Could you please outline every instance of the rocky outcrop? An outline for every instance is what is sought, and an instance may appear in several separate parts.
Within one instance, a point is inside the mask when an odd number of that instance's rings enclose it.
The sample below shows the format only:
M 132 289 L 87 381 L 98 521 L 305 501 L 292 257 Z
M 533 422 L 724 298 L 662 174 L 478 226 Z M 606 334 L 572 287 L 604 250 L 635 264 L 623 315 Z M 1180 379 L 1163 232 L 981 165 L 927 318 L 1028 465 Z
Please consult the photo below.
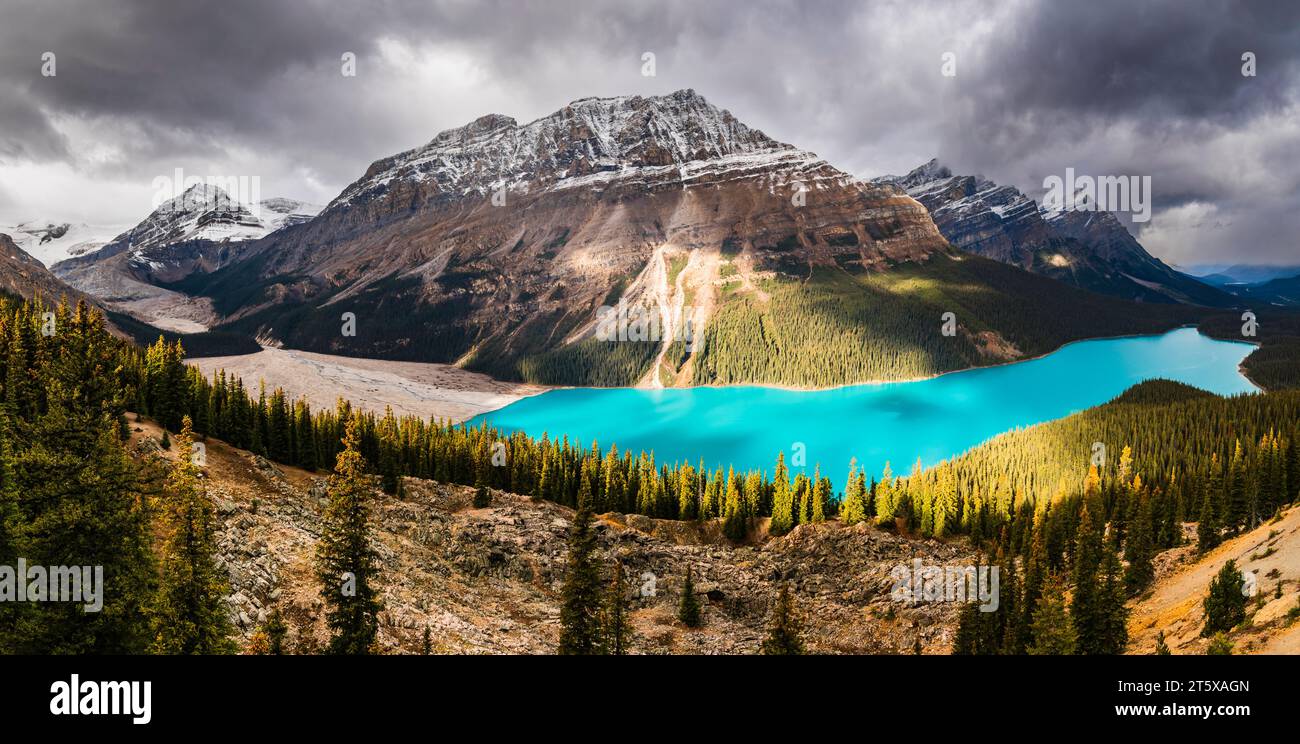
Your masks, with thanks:
M 921 557 L 929 564 L 969 564 L 974 554 L 965 541 L 913 540 L 863 525 L 843 529 L 836 523 L 802 526 L 783 537 L 735 547 L 720 536 L 716 525 L 670 522 L 613 513 L 598 516 L 599 555 L 607 567 L 620 560 L 628 580 L 634 653 L 746 654 L 758 651 L 778 585 L 789 584 L 805 622 L 810 650 L 823 653 L 911 653 L 918 636 L 926 653 L 947 653 L 952 641 L 958 607 L 955 603 L 908 604 L 891 598 L 891 569 Z M 389 653 L 418 653 L 427 626 L 435 653 L 553 653 L 558 639 L 560 597 L 572 511 L 561 506 L 495 491 L 489 508 L 472 507 L 473 489 L 407 478 L 402 499 L 375 491 L 372 522 L 381 571 L 382 612 L 379 643 Z M 241 643 L 247 643 L 272 611 L 279 610 L 290 629 L 285 646 L 297 652 L 319 651 L 326 639 L 322 604 L 311 566 L 325 500 L 324 478 L 274 464 L 209 439 L 205 474 L 218 519 L 220 562 L 230 579 L 229 611 Z M 704 610 L 704 627 L 689 630 L 675 620 L 682 581 L 689 566 Z M 139 457 L 173 456 L 156 445 L 157 429 L 142 421 L 131 450 Z

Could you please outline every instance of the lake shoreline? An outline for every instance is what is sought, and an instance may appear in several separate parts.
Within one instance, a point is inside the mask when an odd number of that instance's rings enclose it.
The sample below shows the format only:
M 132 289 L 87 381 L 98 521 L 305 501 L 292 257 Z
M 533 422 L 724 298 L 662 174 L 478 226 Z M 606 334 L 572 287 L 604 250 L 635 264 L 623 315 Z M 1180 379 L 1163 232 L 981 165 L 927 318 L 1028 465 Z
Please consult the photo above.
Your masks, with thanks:
M 852 459 L 875 474 L 888 462 L 904 465 L 919 461 L 925 469 L 1009 431 L 1033 426 L 1105 405 L 1146 380 L 1164 379 L 1195 387 L 1223 397 L 1256 393 L 1259 387 L 1240 371 L 1241 362 L 1255 347 L 1214 338 L 1187 324 L 1165 332 L 1070 342 L 1027 365 L 1016 362 L 987 366 L 987 374 L 958 377 L 955 371 L 897 385 L 854 385 L 808 390 L 758 385 L 716 385 L 712 391 L 647 394 L 643 388 L 570 388 L 566 394 L 529 400 L 472 419 L 468 425 L 568 438 L 573 442 L 617 443 L 621 451 L 652 452 L 660 462 L 704 462 L 709 466 L 733 466 L 742 471 L 769 468 L 776 452 L 797 453 L 808 466 L 819 463 L 835 484 Z
M 1193 328 L 1199 330 L 1199 324 L 1183 324 L 1161 332 L 1126 334 L 1090 337 L 1066 342 L 1046 352 L 1018 359 L 1004 361 L 986 365 L 972 366 L 910 378 L 857 381 L 828 386 L 814 387 L 792 385 L 777 383 L 750 382 L 742 383 L 712 383 L 666 388 L 658 388 L 647 386 L 617 386 L 603 387 L 574 385 L 550 386 L 534 395 L 557 390 L 575 389 L 592 390 L 672 390 L 754 388 L 792 392 L 821 392 L 853 388 L 915 383 L 938 379 L 946 376 L 1002 367 L 1040 360 L 1074 345 L 1092 342 L 1136 338 L 1156 338 L 1182 329 Z M 1239 341 L 1216 338 L 1203 333 L 1204 338 L 1225 343 L 1243 343 L 1258 347 L 1259 342 Z M 1242 376 L 1261 392 L 1265 390 L 1242 371 Z

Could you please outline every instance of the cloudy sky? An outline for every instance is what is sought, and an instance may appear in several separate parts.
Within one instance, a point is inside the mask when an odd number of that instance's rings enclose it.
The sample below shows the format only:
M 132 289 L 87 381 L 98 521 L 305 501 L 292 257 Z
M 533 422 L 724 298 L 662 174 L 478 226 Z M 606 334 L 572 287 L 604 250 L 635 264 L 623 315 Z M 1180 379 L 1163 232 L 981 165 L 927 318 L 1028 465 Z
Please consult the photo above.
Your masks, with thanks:
M 262 194 L 326 203 L 376 159 L 424 143 L 439 131 L 494 112 L 528 121 L 587 95 L 660 94 L 688 86 L 776 139 L 798 145 L 861 177 L 900 173 L 937 156 L 957 172 L 982 174 L 1040 197 L 1045 176 L 1065 173 L 1151 175 L 1155 211 L 1138 236 L 1158 256 L 1179 264 L 1300 261 L 1300 3 L 1211 0 L 1036 2 L 626 0 L 622 2 L 447 0 L 376 2 L 225 0 L 219 3 L 40 0 L 0 0 L 0 225 L 31 219 L 130 225 L 146 215 L 155 199 L 155 178 L 173 174 L 260 177 Z M 343 76 L 341 57 L 356 54 L 356 76 Z M 1256 76 L 1242 75 L 1244 52 L 1256 56 Z M 642 75 L 644 53 L 655 54 L 655 76 Z M 955 75 L 943 75 L 944 53 L 954 54 Z M 54 76 L 42 75 L 46 52 L 54 53 Z

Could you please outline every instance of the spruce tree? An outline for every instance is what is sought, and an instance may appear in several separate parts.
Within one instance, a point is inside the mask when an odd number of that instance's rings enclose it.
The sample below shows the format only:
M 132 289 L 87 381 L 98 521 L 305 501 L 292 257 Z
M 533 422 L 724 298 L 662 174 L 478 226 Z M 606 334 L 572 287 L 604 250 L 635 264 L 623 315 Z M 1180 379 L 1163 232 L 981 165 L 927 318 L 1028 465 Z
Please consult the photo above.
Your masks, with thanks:
M 1081 510 L 1074 553 L 1074 591 L 1070 612 L 1076 635 L 1076 651 L 1081 654 L 1092 654 L 1105 653 L 1105 639 L 1104 597 L 1100 571 L 1103 551 L 1101 518 L 1093 515 L 1093 504 L 1087 502 Z
M 1207 647 L 1206 655 L 1232 655 L 1234 644 L 1228 639 L 1224 633 L 1220 632 L 1214 634 L 1210 642 Z
M 1124 576 L 1124 583 L 1128 595 L 1135 596 L 1148 586 L 1154 578 L 1153 553 L 1151 524 L 1154 517 L 1152 499 L 1146 492 L 1137 494 L 1142 502 L 1135 523 L 1130 525 L 1125 550 L 1125 557 L 1128 563 Z
M 1076 629 L 1066 609 L 1064 581 L 1060 574 L 1053 573 L 1046 578 L 1042 595 L 1034 611 L 1031 626 L 1032 641 L 1026 652 L 1031 655 L 1071 655 L 1076 653 Z
M 274 609 L 269 616 L 264 630 L 268 640 L 268 655 L 283 655 L 283 642 L 287 629 L 279 609 Z
M 602 637 L 600 617 L 602 606 L 602 594 L 596 555 L 596 536 L 592 511 L 587 502 L 579 505 L 573 521 L 568 542 L 569 551 L 566 574 L 561 593 L 562 603 L 560 619 L 561 629 L 558 652 L 563 655 L 591 655 L 600 653 Z
M 24 654 L 143 654 L 151 640 L 148 623 L 141 621 L 156 596 L 156 566 L 151 548 L 148 506 L 150 496 L 138 465 L 128 457 L 118 437 L 115 417 L 98 414 L 73 401 L 75 386 L 60 378 L 46 380 L 50 408 L 33 422 L 25 423 L 13 456 L 12 540 L 16 554 L 25 557 L 29 565 L 102 567 L 102 609 L 88 613 L 78 602 L 30 603 L 18 609 L 13 632 L 0 637 L 0 650 Z
M 1233 560 L 1228 560 L 1210 583 L 1208 596 L 1203 600 L 1205 623 L 1201 635 L 1206 637 L 1230 631 L 1245 620 L 1245 614 L 1247 599 L 1243 590 L 1245 579 Z
M 153 648 L 157 653 L 195 655 L 227 653 L 234 651 L 230 636 L 232 630 L 224 597 L 228 589 L 228 582 L 216 561 L 215 519 L 200 470 L 193 460 L 193 431 L 190 416 L 184 416 L 177 440 L 177 456 L 170 469 L 162 500 L 162 518 L 164 538 L 161 565 L 161 584 L 156 605 L 152 614 L 154 634 Z
M 769 528 L 770 534 L 777 536 L 782 535 L 790 531 L 797 522 L 795 515 L 795 495 L 791 487 L 783 452 L 778 455 L 773 482 L 773 499 L 771 519 Z
M 951 654 L 956 655 L 978 655 L 982 653 L 980 637 L 981 633 L 981 614 L 978 610 L 976 603 L 968 601 L 963 603 L 958 615 L 958 626 L 955 633 Z
M 827 519 L 831 511 L 831 503 L 832 485 L 829 478 L 820 476 L 819 465 L 814 475 L 815 484 L 810 521 L 814 523 L 820 523 Z
M 783 583 L 780 588 L 775 607 L 772 614 L 767 635 L 761 646 L 761 653 L 765 655 L 800 655 L 805 652 L 802 636 L 802 626 L 787 585 Z
M 328 479 L 328 503 L 325 510 L 321 536 L 316 552 L 316 576 L 321 585 L 320 593 L 325 602 L 327 621 L 330 631 L 329 652 L 336 654 L 368 654 L 374 650 L 378 629 L 378 613 L 382 608 L 375 586 L 378 573 L 377 555 L 370 544 L 369 502 L 373 494 L 364 459 L 360 452 L 361 443 L 358 419 L 354 416 L 347 421 L 342 450 L 337 457 L 333 475 Z
M 1165 640 L 1165 635 L 1163 630 L 1158 632 L 1156 642 L 1155 655 L 1171 655 L 1170 649 L 1168 647 Z
M 1197 527 L 1197 552 L 1202 554 L 1211 550 L 1221 542 L 1216 506 L 1216 501 L 1211 490 L 1203 486 L 1203 495 Z
M 851 526 L 867 519 L 866 501 L 867 497 L 864 481 L 864 474 L 856 467 L 856 458 L 851 461 L 849 476 L 845 494 L 839 513 L 839 520 L 846 526 Z
M 1128 643 L 1127 623 L 1129 611 L 1125 603 L 1126 596 L 1123 577 L 1123 572 L 1118 555 L 1118 535 L 1113 533 L 1106 541 L 1103 551 L 1101 588 L 1098 594 L 1097 612 L 1100 623 L 1100 645 L 1093 653 L 1115 655 L 1123 653 Z
M 695 593 L 692 575 L 692 569 L 688 565 L 681 591 L 681 596 L 678 609 L 678 618 L 687 628 L 698 628 L 701 624 L 701 605 Z
M 603 625 L 604 635 L 604 652 L 609 655 L 626 655 L 631 633 L 628 615 L 629 610 L 628 595 L 624 571 L 621 561 L 616 561 L 607 596 Z

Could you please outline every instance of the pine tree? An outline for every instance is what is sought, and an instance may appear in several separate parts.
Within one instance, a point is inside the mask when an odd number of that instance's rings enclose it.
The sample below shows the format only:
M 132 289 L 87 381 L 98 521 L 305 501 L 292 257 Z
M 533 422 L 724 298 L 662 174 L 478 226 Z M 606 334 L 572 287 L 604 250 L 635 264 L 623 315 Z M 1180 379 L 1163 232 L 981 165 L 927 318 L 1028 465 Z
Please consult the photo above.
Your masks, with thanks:
M 1156 642 L 1155 655 L 1171 655 L 1170 649 L 1167 646 L 1163 630 L 1158 632 Z
M 1252 520 L 1250 512 L 1250 497 L 1248 491 L 1246 466 L 1244 454 L 1241 442 L 1237 440 L 1233 454 L 1229 462 L 1225 486 L 1226 492 L 1226 509 L 1224 522 L 1231 534 L 1236 534 Z
M 626 581 L 622 562 L 616 561 L 607 597 L 603 628 L 605 636 L 603 647 L 606 655 L 626 655 L 631 633 L 628 617 L 628 601 Z
M 375 646 L 378 628 L 378 614 L 382 607 L 374 585 L 378 575 L 377 556 L 370 544 L 369 503 L 372 492 L 365 461 L 360 452 L 361 443 L 358 418 L 352 417 L 347 421 L 342 450 L 337 456 L 334 471 L 328 482 L 328 503 L 325 510 L 321 536 L 316 552 L 316 573 L 326 607 L 327 622 L 331 635 L 328 651 L 335 654 L 369 654 Z
M 1106 542 L 1103 551 L 1101 588 L 1098 594 L 1097 612 L 1100 623 L 1100 644 L 1095 653 L 1113 655 L 1122 654 L 1128 643 L 1127 623 L 1129 611 L 1125 603 L 1126 597 L 1123 578 L 1123 572 L 1118 555 L 1118 535 L 1113 532 Z
M 795 515 L 795 495 L 791 488 L 783 452 L 778 455 L 773 482 L 773 499 L 771 520 L 769 530 L 772 535 L 777 536 L 782 535 L 790 531 L 797 522 Z
M 191 418 L 185 415 L 177 438 L 178 450 L 165 486 L 162 506 L 164 538 L 160 591 L 153 615 L 154 651 L 165 654 L 205 655 L 232 652 L 231 627 L 224 598 L 229 584 L 216 563 L 216 545 L 213 509 L 202 480 L 202 473 L 193 460 L 193 431 Z
M 850 526 L 866 520 L 867 516 L 866 503 L 867 496 L 864 483 L 864 474 L 858 470 L 855 459 L 850 462 L 850 471 L 844 499 L 840 509 L 839 519 L 846 526 Z
M 77 385 L 59 376 L 45 380 L 49 409 L 22 427 L 22 441 L 13 454 L 12 540 L 16 554 L 25 557 L 29 565 L 56 566 L 103 566 L 102 610 L 87 613 L 79 603 L 35 603 L 19 608 L 12 633 L 0 634 L 0 650 L 24 654 L 131 654 L 144 652 L 151 640 L 147 622 L 141 622 L 156 594 L 156 567 L 151 549 L 147 491 L 139 466 L 128 457 L 117 435 L 116 417 L 104 416 L 76 402 Z M 83 376 L 109 373 L 82 369 Z
M 826 520 L 831 511 L 831 503 L 832 485 L 830 479 L 820 475 L 819 465 L 815 473 L 815 486 L 810 519 L 811 523 L 819 523 Z
M 1135 596 L 1148 586 L 1154 578 L 1153 554 L 1151 525 L 1154 517 L 1152 499 L 1148 494 L 1142 493 L 1137 495 L 1142 501 L 1137 520 L 1129 526 L 1128 537 L 1125 550 L 1125 557 L 1128 563 L 1124 576 L 1124 582 L 1127 593 L 1131 596 Z
M 952 650 L 952 655 L 978 655 L 982 653 L 980 638 L 981 632 L 981 618 L 976 603 L 967 601 L 963 603 L 958 615 L 958 626 L 954 638 Z
M 588 503 L 579 504 L 573 521 L 568 542 L 569 552 L 566 575 L 562 588 L 561 629 L 558 652 L 563 655 L 594 655 L 601 650 L 602 633 L 600 617 L 602 595 L 596 555 L 596 535 L 593 524 L 594 517 Z
M 1202 554 L 1211 550 L 1221 542 L 1216 506 L 1216 501 L 1210 489 L 1203 486 L 1203 495 L 1197 527 L 1197 552 Z
M 761 645 L 761 652 L 765 655 L 802 655 L 805 651 L 802 637 L 802 626 L 787 585 L 782 583 L 770 622 L 767 636 Z
M 698 628 L 701 624 L 701 606 L 695 592 L 691 569 L 688 565 L 686 574 L 683 582 L 678 610 L 678 618 L 687 628 Z
M 1244 621 L 1247 599 L 1243 590 L 1245 579 L 1233 560 L 1228 560 L 1210 583 L 1208 596 L 1202 601 L 1206 621 L 1201 635 L 1207 637 L 1219 633 L 1226 633 Z
M 1206 655 L 1231 655 L 1233 651 L 1234 645 L 1226 636 L 1223 632 L 1215 633 L 1207 647 Z
M 1026 652 L 1031 655 L 1071 655 L 1076 653 L 1076 634 L 1075 625 L 1067 612 L 1066 606 L 1064 581 L 1059 574 L 1050 574 L 1045 581 L 1043 593 L 1033 613 L 1031 628 L 1033 640 Z
M 1076 634 L 1076 651 L 1081 654 L 1094 654 L 1105 653 L 1105 627 L 1103 590 L 1100 572 L 1102 560 L 1102 527 L 1099 517 L 1093 516 L 1093 504 L 1086 502 L 1081 511 L 1074 553 L 1074 591 L 1070 611 Z
M 283 640 L 287 632 L 287 628 L 282 618 L 281 612 L 277 609 L 272 611 L 268 618 L 265 629 L 269 644 L 268 651 L 269 655 L 283 655 Z

